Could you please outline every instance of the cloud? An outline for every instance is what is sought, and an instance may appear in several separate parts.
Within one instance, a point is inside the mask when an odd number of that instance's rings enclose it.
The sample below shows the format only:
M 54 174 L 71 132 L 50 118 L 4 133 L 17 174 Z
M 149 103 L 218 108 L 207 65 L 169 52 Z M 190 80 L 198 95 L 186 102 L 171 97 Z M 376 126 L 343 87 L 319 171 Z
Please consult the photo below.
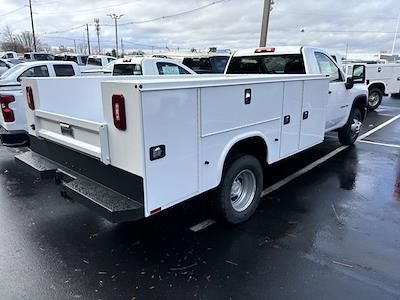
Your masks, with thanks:
M 102 47 L 112 49 L 115 41 L 113 22 L 106 14 L 113 13 L 123 13 L 124 15 L 119 22 L 119 37 L 124 39 L 125 49 L 147 49 L 164 47 L 185 49 L 215 46 L 234 49 L 258 46 L 263 5 L 263 0 L 228 0 L 191 13 L 169 18 L 165 18 L 151 22 L 134 24 L 126 24 L 135 21 L 143 21 L 186 11 L 209 4 L 214 0 L 135 0 L 131 1 L 117 0 L 99 0 L 87 2 L 75 0 L 33 0 L 35 27 L 41 41 L 56 46 L 60 44 L 71 47 L 75 41 L 81 44 L 85 38 L 84 26 L 76 27 L 88 23 L 91 39 L 95 44 L 96 40 L 93 18 L 100 18 Z M 354 52 L 368 52 L 391 51 L 397 16 L 400 12 L 400 4 L 398 0 L 363 0 L 348 0 L 344 1 L 332 0 L 276 0 L 271 14 L 268 41 L 269 45 L 311 45 L 326 48 L 343 53 L 347 47 Z M 0 28 L 9 24 L 14 31 L 30 30 L 29 8 L 23 8 L 0 19 Z M 5 13 L 24 6 L 25 0 L 0 0 L 0 5 Z M 400 37 L 396 49 L 400 53 Z M 43 34 L 60 30 L 60 33 Z M 77 28 L 71 31 L 61 32 L 71 28 Z

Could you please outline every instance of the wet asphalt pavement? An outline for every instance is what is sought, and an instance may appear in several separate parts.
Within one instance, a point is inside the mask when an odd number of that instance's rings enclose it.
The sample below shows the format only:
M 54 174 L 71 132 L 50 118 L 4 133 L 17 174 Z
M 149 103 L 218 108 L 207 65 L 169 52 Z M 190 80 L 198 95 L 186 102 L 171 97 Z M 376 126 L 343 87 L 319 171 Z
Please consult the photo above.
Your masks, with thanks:
M 41 182 L 17 168 L 13 157 L 17 152 L 0 146 L 0 299 L 244 299 L 400 299 L 400 148 L 360 142 L 264 198 L 253 218 L 240 226 L 228 227 L 218 223 L 198 232 L 192 232 L 189 228 L 201 221 L 214 218 L 209 201 L 210 195 L 200 197 L 142 221 L 122 224 L 112 224 L 93 214 L 79 204 L 69 202 L 60 197 L 57 187 L 51 182 Z M 337 139 L 329 136 L 323 144 L 266 169 L 266 186 L 275 183 L 339 147 Z M 369 114 L 364 127 L 364 132 L 400 114 L 400 99 L 386 98 L 379 110 Z M 389 125 L 367 137 L 367 141 L 396 145 L 400 145 L 400 118 Z

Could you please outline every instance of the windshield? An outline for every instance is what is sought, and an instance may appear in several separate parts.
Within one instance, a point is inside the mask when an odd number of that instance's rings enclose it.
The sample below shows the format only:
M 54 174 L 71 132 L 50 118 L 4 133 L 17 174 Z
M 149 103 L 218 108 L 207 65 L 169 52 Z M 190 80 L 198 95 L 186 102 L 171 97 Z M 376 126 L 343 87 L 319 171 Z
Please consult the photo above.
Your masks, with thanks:
M 113 76 L 128 75 L 142 75 L 142 69 L 140 64 L 115 64 L 113 70 Z
M 0 78 L 1 79 L 12 79 L 13 77 L 17 77 L 21 70 L 25 68 L 25 66 L 23 65 L 15 65 L 3 74 Z
M 305 74 L 305 68 L 303 60 L 301 54 L 283 54 L 279 55 L 267 55 L 239 57 L 233 57 L 228 67 L 227 74 Z

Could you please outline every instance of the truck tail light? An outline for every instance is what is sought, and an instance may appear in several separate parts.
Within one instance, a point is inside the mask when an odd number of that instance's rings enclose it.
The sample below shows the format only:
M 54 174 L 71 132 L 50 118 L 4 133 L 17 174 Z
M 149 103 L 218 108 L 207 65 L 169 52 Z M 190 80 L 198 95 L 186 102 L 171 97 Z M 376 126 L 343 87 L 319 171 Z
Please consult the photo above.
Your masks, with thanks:
M 126 130 L 126 124 L 125 105 L 124 96 L 120 94 L 114 94 L 112 97 L 112 103 L 113 119 L 115 127 L 120 130 Z
M 275 48 L 271 48 L 262 47 L 258 48 L 255 51 L 255 53 L 271 53 L 275 52 Z
M 33 98 L 33 92 L 31 87 L 29 86 L 27 87 L 26 88 L 26 92 L 27 102 L 30 109 L 33 110 L 35 109 L 34 99 Z
M 9 105 L 10 103 L 15 101 L 15 100 L 14 96 L 10 95 L 0 95 L 0 102 L 2 114 L 5 122 L 14 122 L 15 120 L 14 114 L 13 110 L 9 108 Z

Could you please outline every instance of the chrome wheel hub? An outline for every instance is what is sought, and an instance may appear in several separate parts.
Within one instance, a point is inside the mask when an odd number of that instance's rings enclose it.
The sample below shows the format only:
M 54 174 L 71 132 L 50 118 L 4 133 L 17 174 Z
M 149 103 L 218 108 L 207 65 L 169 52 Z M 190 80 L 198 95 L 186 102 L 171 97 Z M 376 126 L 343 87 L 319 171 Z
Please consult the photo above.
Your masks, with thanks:
M 232 184 L 231 188 L 230 197 L 232 206 L 235 211 L 240 212 L 244 211 L 249 207 L 253 200 L 256 192 L 256 178 L 253 172 L 247 169 L 242 171 L 237 175 Z
M 362 122 L 357 119 L 353 119 L 353 122 L 351 126 L 351 131 L 353 135 L 353 136 L 359 134 L 360 131 L 362 126 Z
M 368 103 L 370 107 L 373 107 L 378 104 L 379 100 L 379 94 L 374 92 L 375 93 L 370 94 L 369 98 L 368 99 Z

